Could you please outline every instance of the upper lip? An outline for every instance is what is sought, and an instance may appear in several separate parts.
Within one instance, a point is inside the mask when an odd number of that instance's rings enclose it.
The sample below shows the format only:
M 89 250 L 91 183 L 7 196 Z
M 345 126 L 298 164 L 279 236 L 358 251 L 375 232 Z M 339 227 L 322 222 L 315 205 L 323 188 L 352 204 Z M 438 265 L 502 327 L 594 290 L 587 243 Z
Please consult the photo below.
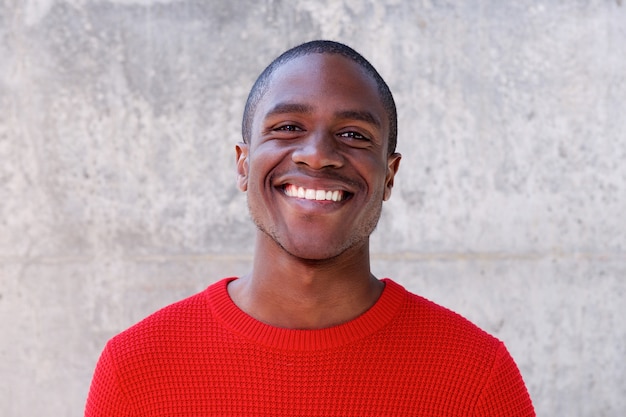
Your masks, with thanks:
M 298 187 L 302 187 L 306 189 L 311 189 L 329 191 L 341 191 L 346 195 L 354 194 L 357 190 L 357 185 L 352 181 L 345 179 L 340 179 L 327 176 L 322 177 L 318 177 L 307 175 L 286 175 L 277 179 L 274 183 L 274 187 L 283 188 L 290 184 Z
M 294 197 L 308 200 L 325 201 L 332 201 L 339 202 L 349 198 L 351 194 L 342 190 L 337 190 L 313 189 L 301 187 L 291 184 L 286 184 L 283 188 L 286 195 L 290 197 Z

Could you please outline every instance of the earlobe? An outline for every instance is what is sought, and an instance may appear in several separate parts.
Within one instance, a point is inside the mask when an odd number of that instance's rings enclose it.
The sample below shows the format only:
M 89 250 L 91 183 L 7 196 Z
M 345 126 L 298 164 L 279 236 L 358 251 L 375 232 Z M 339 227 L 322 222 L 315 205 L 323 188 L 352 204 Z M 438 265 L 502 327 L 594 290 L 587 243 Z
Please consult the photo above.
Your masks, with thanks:
M 249 145 L 243 142 L 239 142 L 236 146 L 236 157 L 237 179 L 237 186 L 241 192 L 247 192 L 249 165 L 248 157 L 249 153 Z
M 385 181 L 385 186 L 383 198 L 383 201 L 386 201 L 390 198 L 392 189 L 394 184 L 394 180 L 395 176 L 398 171 L 400 163 L 401 158 L 401 154 L 397 153 L 394 153 L 388 156 L 387 167 L 387 173 Z

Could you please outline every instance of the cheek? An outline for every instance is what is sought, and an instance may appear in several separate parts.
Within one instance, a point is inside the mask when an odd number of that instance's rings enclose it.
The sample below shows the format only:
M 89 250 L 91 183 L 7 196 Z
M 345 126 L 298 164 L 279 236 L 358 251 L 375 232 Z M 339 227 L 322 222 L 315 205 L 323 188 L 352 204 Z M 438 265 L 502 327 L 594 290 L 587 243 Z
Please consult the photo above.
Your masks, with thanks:
M 253 157 L 249 159 L 248 170 L 248 175 L 246 180 L 247 192 L 249 196 L 248 199 L 253 198 L 257 199 L 262 198 L 264 193 L 270 190 L 272 176 L 278 164 L 277 160 L 271 152 L 265 152 L 264 150 L 260 150 L 255 153 Z
M 384 195 L 386 194 L 387 182 L 388 176 L 387 165 L 377 160 L 370 162 L 370 164 L 365 168 L 364 172 L 366 172 L 368 176 L 368 182 L 372 188 L 373 192 L 380 193 Z
M 261 182 L 265 181 L 282 165 L 285 167 L 284 163 L 290 161 L 290 151 L 284 147 L 277 146 L 271 142 L 267 142 L 256 148 L 249 159 L 248 169 L 250 181 Z

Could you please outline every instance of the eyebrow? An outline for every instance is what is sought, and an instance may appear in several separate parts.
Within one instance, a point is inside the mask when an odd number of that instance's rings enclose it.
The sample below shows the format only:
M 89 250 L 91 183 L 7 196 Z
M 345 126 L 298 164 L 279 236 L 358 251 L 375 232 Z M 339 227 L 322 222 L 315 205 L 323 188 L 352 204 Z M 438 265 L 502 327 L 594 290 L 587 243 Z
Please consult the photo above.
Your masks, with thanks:
M 309 114 L 313 113 L 314 109 L 312 106 L 306 104 L 285 102 L 287 103 L 280 103 L 275 106 L 266 114 L 266 118 L 277 115 L 289 113 Z M 382 128 L 382 124 L 378 117 L 368 111 L 356 110 L 343 110 L 335 113 L 335 116 L 342 119 L 349 119 L 362 121 L 370 124 L 378 128 Z
M 375 126 L 375 127 L 380 128 L 382 127 L 381 121 L 370 112 L 366 111 L 346 110 L 348 111 L 341 111 L 336 114 L 339 118 L 357 120 L 365 122 Z
M 269 117 L 282 114 L 290 113 L 309 114 L 313 112 L 313 107 L 305 104 L 293 103 L 280 103 L 275 106 L 266 114 L 266 118 Z

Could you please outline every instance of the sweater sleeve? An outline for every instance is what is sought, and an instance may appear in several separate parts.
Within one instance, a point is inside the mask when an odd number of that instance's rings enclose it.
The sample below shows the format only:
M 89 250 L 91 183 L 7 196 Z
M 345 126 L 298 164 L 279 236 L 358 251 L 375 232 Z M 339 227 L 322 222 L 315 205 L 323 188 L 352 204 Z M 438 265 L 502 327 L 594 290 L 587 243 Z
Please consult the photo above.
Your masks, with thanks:
M 95 370 L 86 403 L 84 417 L 130 417 L 134 414 L 120 386 L 116 372 L 115 365 L 110 352 L 110 345 L 107 346 L 101 355 Z
M 535 417 L 535 412 L 529 395 L 519 370 L 513 359 L 510 355 L 505 346 L 501 344 L 496 354 L 493 368 L 486 384 L 475 406 L 475 416 L 480 417 Z

